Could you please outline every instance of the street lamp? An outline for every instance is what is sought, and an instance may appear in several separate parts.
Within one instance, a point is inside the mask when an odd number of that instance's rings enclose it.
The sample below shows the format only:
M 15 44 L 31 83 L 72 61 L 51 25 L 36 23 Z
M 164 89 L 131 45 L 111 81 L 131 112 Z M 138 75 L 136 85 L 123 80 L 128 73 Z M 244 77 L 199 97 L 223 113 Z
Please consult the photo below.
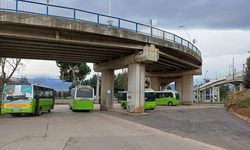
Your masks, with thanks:
M 111 16 L 112 3 L 112 0 L 109 0 L 109 16 Z
M 111 16 L 112 4 L 112 0 L 109 0 L 109 16 Z M 112 26 L 113 21 L 110 17 L 109 20 L 107 20 L 108 25 L 111 26 Z
M 184 25 L 180 25 L 182 26 L 179 26 L 179 28 L 183 28 L 187 35 L 189 39 L 189 42 L 192 43 L 191 40 L 191 39 L 187 30 Z

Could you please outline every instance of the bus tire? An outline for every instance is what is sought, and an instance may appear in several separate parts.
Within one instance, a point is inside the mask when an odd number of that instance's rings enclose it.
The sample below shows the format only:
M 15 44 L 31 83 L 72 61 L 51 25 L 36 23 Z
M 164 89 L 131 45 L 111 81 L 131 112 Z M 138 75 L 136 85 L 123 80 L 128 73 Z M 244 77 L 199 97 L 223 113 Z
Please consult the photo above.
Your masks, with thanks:
M 168 102 L 168 106 L 173 106 L 173 103 L 172 102 Z
M 48 113 L 51 113 L 51 109 L 50 110 L 49 108 Z
M 37 116 L 40 116 L 42 114 L 41 107 L 39 107 L 35 110 L 35 114 L 33 115 Z

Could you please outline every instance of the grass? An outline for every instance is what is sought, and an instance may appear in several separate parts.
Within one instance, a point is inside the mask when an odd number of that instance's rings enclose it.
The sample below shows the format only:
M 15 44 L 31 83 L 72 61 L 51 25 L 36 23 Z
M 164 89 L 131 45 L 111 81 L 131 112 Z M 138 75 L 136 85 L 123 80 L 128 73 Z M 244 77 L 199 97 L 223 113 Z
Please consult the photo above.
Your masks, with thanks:
M 250 99 L 248 99 L 243 101 L 240 103 L 240 107 L 241 106 L 245 108 L 249 108 L 250 110 Z

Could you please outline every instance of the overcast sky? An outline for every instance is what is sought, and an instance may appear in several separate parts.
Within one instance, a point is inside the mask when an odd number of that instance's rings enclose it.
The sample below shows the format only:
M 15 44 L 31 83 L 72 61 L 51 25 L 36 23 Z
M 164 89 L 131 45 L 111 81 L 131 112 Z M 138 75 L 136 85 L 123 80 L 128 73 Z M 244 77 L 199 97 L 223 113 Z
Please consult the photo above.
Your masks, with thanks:
M 187 34 L 183 28 L 179 28 L 181 25 L 185 27 L 192 40 L 194 37 L 198 42 L 196 45 L 202 53 L 203 63 L 203 73 L 208 72 L 208 78 L 214 78 L 221 75 L 229 73 L 229 64 L 232 63 L 232 59 L 234 56 L 237 70 L 242 69 L 242 64 L 245 63 L 247 57 L 249 56 L 248 51 L 250 51 L 250 0 L 194 0 L 190 1 L 186 0 L 112 0 L 112 15 L 141 23 L 148 24 L 150 18 L 159 20 L 158 21 L 157 27 L 170 31 L 183 37 L 188 39 Z M 108 14 L 108 0 L 51 0 L 51 3 L 95 12 L 104 14 Z M 40 75 L 59 76 L 58 68 L 56 66 L 54 62 L 44 61 L 26 61 L 26 65 L 25 70 L 19 72 L 19 75 L 24 74 L 28 76 L 33 75 Z M 41 70 L 45 65 L 48 71 Z M 204 74 L 200 78 L 204 78 Z

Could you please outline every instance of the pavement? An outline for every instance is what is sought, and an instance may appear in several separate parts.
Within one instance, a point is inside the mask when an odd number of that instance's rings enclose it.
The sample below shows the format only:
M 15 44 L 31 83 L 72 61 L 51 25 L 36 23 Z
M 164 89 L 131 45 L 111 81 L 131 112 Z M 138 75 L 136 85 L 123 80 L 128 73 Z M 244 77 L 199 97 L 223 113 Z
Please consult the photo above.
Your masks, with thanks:
M 96 110 L 92 112 L 71 112 L 66 105 L 57 105 L 53 111 L 38 117 L 31 117 L 27 116 L 23 117 L 14 117 L 7 115 L 0 116 L 0 150 L 86 150 L 97 150 L 101 149 L 106 150 L 123 150 L 132 149 L 141 150 L 139 149 L 148 150 L 164 150 L 168 149 L 175 150 L 183 150 L 181 149 L 190 150 L 218 150 L 222 148 L 207 144 L 197 141 L 172 134 L 125 119 L 120 116 L 113 116 L 114 112 L 103 112 Z M 140 118 L 145 116 L 136 116 Z M 122 114 L 115 113 L 118 115 L 124 115 Z
M 236 117 L 230 113 L 226 111 L 223 105 L 217 104 L 205 104 L 207 105 L 201 104 L 202 105 L 186 106 L 179 106 L 175 107 L 167 106 L 159 106 L 154 110 L 146 111 L 147 115 L 140 116 L 136 116 L 128 115 L 122 113 L 106 112 L 105 113 L 121 118 L 131 121 L 169 133 L 203 142 L 225 148 L 231 150 L 250 150 L 250 123 L 247 122 Z

